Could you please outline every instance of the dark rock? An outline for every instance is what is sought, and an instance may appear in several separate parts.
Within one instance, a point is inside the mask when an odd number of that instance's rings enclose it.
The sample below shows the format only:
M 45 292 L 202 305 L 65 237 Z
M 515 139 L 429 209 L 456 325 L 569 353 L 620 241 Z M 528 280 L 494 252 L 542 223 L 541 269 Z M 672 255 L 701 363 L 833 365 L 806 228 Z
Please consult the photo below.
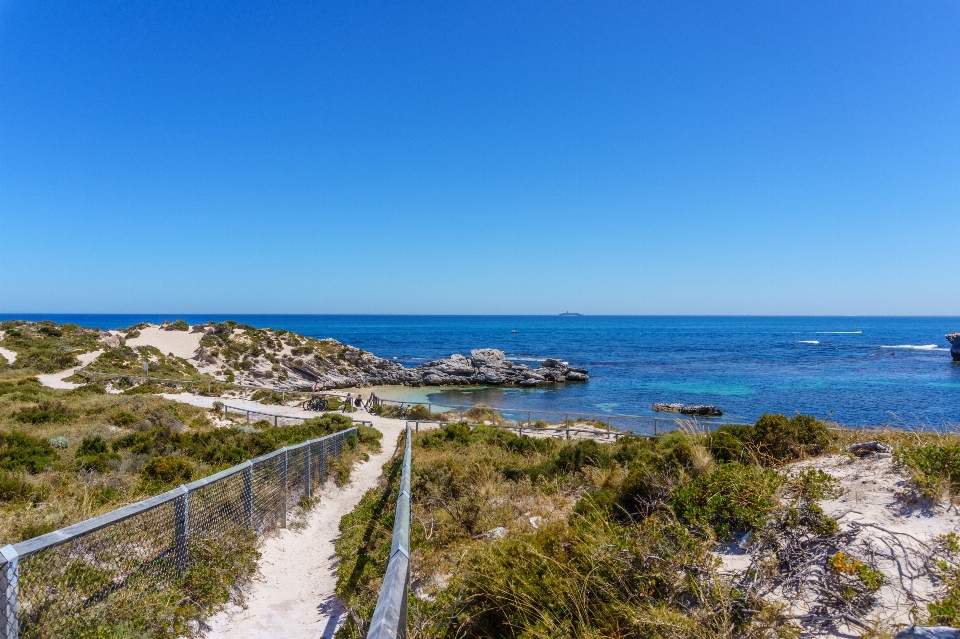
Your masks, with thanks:
M 852 444 L 849 448 L 849 452 L 855 456 L 862 457 L 873 454 L 887 454 L 892 453 L 892 449 L 889 447 L 877 441 L 870 441 L 868 442 L 861 442 Z
M 653 405 L 653 410 L 660 412 L 674 412 L 687 415 L 704 416 L 722 416 L 721 410 L 712 405 L 692 405 L 686 406 L 680 403 L 657 403 Z
M 960 361 L 960 332 L 952 332 L 945 336 L 947 340 L 951 345 L 951 354 L 954 361 Z

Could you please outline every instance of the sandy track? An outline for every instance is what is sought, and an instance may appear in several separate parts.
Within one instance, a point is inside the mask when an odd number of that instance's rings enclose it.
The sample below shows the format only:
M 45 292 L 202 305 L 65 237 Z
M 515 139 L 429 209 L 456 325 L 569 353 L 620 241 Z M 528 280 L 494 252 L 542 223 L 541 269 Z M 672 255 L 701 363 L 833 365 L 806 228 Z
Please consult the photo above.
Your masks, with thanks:
M 38 380 L 45 386 L 57 389 L 70 389 L 77 388 L 80 384 L 73 383 L 64 381 L 65 378 L 71 376 L 78 370 L 83 368 L 92 362 L 104 352 L 101 350 L 77 355 L 77 359 L 81 362 L 80 366 L 74 367 L 57 373 L 37 375 Z
M 272 639 L 280 636 L 286 639 L 307 639 L 330 638 L 342 620 L 344 608 L 334 594 L 337 563 L 334 550 L 340 519 L 354 508 L 368 489 L 376 485 L 383 465 L 395 452 L 397 439 L 405 425 L 404 421 L 369 416 L 364 412 L 354 414 L 359 418 L 372 420 L 375 427 L 383 432 L 382 451 L 354 467 L 349 485 L 339 488 L 330 482 L 320 494 L 320 503 L 309 513 L 305 528 L 297 531 L 287 529 L 263 542 L 258 574 L 253 583 L 245 589 L 247 608 L 231 605 L 210 619 L 205 636 L 212 639 Z

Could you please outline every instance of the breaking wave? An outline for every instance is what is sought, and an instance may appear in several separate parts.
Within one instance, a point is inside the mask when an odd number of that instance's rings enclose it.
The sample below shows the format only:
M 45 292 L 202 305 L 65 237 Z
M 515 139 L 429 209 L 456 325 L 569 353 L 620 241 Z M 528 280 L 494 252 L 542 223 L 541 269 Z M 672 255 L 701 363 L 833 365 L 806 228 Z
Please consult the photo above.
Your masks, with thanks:
M 949 348 L 941 347 L 935 344 L 930 344 L 928 345 L 881 345 L 880 348 L 891 349 L 921 350 L 950 350 Z
M 801 340 L 797 343 L 808 344 L 820 344 L 820 342 L 816 340 Z
M 861 334 L 863 330 L 859 330 L 855 331 L 821 331 L 817 334 Z

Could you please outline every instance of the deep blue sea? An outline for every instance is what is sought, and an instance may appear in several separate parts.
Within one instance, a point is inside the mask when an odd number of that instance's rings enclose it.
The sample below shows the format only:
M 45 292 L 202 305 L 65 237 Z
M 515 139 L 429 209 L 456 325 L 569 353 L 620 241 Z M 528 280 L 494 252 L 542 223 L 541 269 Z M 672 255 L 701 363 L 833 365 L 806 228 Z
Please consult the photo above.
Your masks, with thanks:
M 589 370 L 591 378 L 587 383 L 536 389 L 411 390 L 409 399 L 427 397 L 436 402 L 473 403 L 538 410 L 654 415 L 650 405 L 660 401 L 715 404 L 731 419 L 752 420 L 764 412 L 805 413 L 856 426 L 884 424 L 937 427 L 960 423 L 960 363 L 953 365 L 944 334 L 960 329 L 960 318 L 828 317 L 496 316 L 142 315 L 0 315 L 0 319 L 47 319 L 106 329 L 124 327 L 140 322 L 182 318 L 192 323 L 229 319 L 260 327 L 283 328 L 314 337 L 331 337 L 410 366 L 486 346 L 504 350 L 510 360 L 534 366 L 549 356 Z

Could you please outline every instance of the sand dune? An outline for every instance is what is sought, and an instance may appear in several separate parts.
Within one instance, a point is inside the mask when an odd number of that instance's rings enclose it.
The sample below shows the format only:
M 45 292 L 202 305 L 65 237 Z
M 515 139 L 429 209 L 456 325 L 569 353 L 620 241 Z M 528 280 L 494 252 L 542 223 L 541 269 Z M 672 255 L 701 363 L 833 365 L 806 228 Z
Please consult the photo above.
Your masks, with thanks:
M 157 326 L 150 326 L 140 330 L 139 337 L 126 340 L 126 344 L 131 347 L 144 346 L 151 346 L 157 348 L 165 355 L 172 354 L 177 357 L 188 359 L 193 358 L 200 344 L 203 333 L 194 333 L 187 331 L 166 331 Z

